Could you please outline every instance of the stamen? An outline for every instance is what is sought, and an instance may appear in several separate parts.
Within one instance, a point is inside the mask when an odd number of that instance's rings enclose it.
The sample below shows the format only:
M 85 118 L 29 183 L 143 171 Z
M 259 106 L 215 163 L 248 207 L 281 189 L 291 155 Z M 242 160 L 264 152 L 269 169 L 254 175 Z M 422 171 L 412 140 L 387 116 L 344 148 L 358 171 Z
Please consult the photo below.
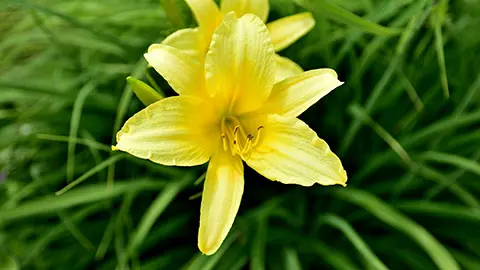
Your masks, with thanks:
M 241 155 L 248 153 L 248 151 L 250 151 L 252 143 L 251 144 L 251 139 L 249 138 L 247 138 L 248 140 L 247 139 L 246 143 L 241 152 L 243 154 Z
M 228 141 L 225 133 L 223 133 L 221 134 L 223 145 L 223 147 L 224 151 L 228 151 Z
M 240 126 L 238 125 L 236 126 L 235 126 L 233 134 L 234 134 L 234 144 L 236 144 L 238 140 L 238 130 Z
M 221 133 L 224 151 L 230 150 L 232 155 L 238 155 L 243 158 L 251 152 L 252 148 L 258 144 L 261 131 L 264 127 L 260 125 L 257 129 L 257 134 L 253 135 L 250 133 L 246 133 L 242 126 L 240 121 L 236 117 L 230 116 L 226 116 L 221 122 Z
M 255 139 L 253 143 L 252 142 L 252 147 L 256 146 L 258 144 L 261 132 L 261 130 L 265 127 L 263 126 L 259 126 L 257 129 L 257 134 Z

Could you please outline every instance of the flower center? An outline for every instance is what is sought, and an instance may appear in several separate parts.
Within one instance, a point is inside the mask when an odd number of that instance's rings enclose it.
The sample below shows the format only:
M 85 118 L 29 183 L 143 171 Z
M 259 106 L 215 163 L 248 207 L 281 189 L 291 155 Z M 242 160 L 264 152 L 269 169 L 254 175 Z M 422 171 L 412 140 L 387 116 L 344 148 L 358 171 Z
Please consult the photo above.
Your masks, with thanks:
M 253 147 L 255 147 L 259 142 L 261 131 L 264 127 L 263 126 L 259 126 L 256 131 L 255 135 L 246 132 L 245 128 L 243 127 L 238 119 L 232 116 L 227 116 L 222 119 L 221 124 L 221 136 L 224 150 L 229 151 L 234 155 L 238 155 L 242 158 L 249 154 Z

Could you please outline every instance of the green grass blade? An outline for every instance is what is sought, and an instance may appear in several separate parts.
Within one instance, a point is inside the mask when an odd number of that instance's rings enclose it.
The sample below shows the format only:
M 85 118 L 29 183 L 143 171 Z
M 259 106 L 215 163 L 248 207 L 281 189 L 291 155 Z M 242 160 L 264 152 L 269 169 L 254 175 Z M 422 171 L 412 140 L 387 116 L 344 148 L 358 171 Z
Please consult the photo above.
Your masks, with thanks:
M 466 254 L 466 253 L 455 250 L 451 250 L 451 252 L 458 261 L 464 268 L 465 269 L 480 269 L 480 260 L 479 258 L 472 255 Z
M 188 270 L 194 270 L 198 269 L 207 270 L 213 270 L 217 264 L 224 254 L 230 247 L 239 236 L 239 233 L 234 230 L 230 230 L 229 234 L 220 247 L 214 254 L 210 256 L 204 255 L 200 253 L 198 254 L 184 267 L 181 269 Z
M 399 142 L 394 138 L 382 127 L 378 124 L 371 118 L 367 114 L 365 110 L 355 103 L 354 105 L 350 106 L 349 109 L 350 113 L 357 119 L 370 126 L 378 135 L 380 137 L 391 147 L 393 151 L 397 153 L 400 158 L 408 165 L 412 166 L 412 160 L 409 155 Z
M 480 176 L 480 165 L 477 161 L 456 155 L 432 151 L 428 151 L 420 155 L 419 158 L 425 161 L 434 161 L 439 163 L 452 165 L 473 173 Z
M 447 177 L 443 174 L 423 164 L 416 163 L 416 167 L 418 168 L 417 173 L 424 178 L 430 180 L 434 181 L 439 184 L 447 188 L 463 202 L 471 207 L 475 207 L 476 208 L 480 207 L 480 203 L 478 201 L 476 197 L 467 190 Z
M 334 194 L 344 200 L 360 206 L 382 221 L 405 234 L 414 240 L 425 250 L 440 269 L 460 269 L 456 261 L 444 246 L 440 243 L 426 230 L 421 226 L 379 199 L 365 191 L 350 188 L 348 189 L 337 189 Z
M 0 222 L 48 213 L 59 210 L 69 208 L 75 206 L 112 198 L 125 193 L 137 191 L 162 188 L 164 186 L 164 182 L 136 179 L 135 181 L 125 182 L 120 182 L 108 189 L 104 184 L 98 184 L 76 189 L 63 196 L 49 195 L 25 202 L 19 205 L 15 209 L 0 210 Z
M 86 99 L 91 92 L 95 90 L 95 85 L 92 83 L 87 84 L 79 91 L 73 107 L 70 125 L 68 148 L 67 163 L 67 182 L 71 182 L 73 180 L 73 176 L 75 171 L 74 167 L 75 165 L 75 138 L 79 136 L 77 136 L 82 114 L 83 105 Z
M 317 12 L 334 20 L 340 23 L 343 23 L 352 26 L 357 27 L 364 31 L 377 35 L 396 35 L 400 33 L 402 29 L 390 28 L 386 27 L 372 22 L 368 20 L 364 19 L 353 13 L 340 7 L 330 3 L 324 0 L 318 0 L 314 1 L 308 0 L 297 0 L 297 2 L 312 11 Z
M 263 218 L 259 218 L 255 236 L 253 237 L 253 241 L 251 250 L 251 254 L 250 269 L 253 270 L 262 270 L 266 269 L 265 266 L 265 252 L 267 235 L 267 218 L 265 217 Z
M 69 184 L 60 190 L 56 192 L 56 195 L 61 195 L 86 180 L 90 177 L 101 171 L 105 168 L 117 162 L 126 156 L 127 155 L 121 154 L 117 155 L 115 155 L 105 160 L 101 163 L 97 165 Z
M 446 220 L 457 219 L 465 220 L 480 223 L 480 208 L 471 208 L 463 206 L 450 203 L 446 203 L 425 201 L 398 201 L 393 205 L 397 208 L 408 213 L 419 214 L 423 216 L 437 216 L 445 218 Z
M 407 27 L 400 37 L 399 41 L 396 48 L 395 56 L 390 62 L 386 70 L 383 74 L 381 78 L 375 86 L 368 98 L 364 107 L 367 113 L 371 113 L 378 100 L 382 95 L 398 66 L 402 61 L 404 53 L 408 47 L 412 39 L 425 20 L 426 15 L 431 11 L 428 9 L 422 13 L 413 17 L 410 21 Z M 340 152 L 345 153 L 349 146 L 350 146 L 361 127 L 361 122 L 358 120 L 354 120 L 348 129 L 342 144 L 340 148 Z
M 414 105 L 415 109 L 419 112 L 423 111 L 424 107 L 424 105 L 415 88 L 407 77 L 401 69 L 397 69 L 397 74 L 400 81 L 403 85 L 403 87 L 405 90 L 410 99 Z
M 84 235 L 81 231 L 75 224 L 72 219 L 66 214 L 59 210 L 58 215 L 59 217 L 62 222 L 67 229 L 72 235 L 86 250 L 90 252 L 95 250 L 95 247 L 88 237 Z
M 115 222 L 115 216 L 112 216 L 106 228 L 103 236 L 100 241 L 100 242 L 96 251 L 95 258 L 98 260 L 103 259 L 112 241 L 114 236 Z
M 114 36 L 103 32 L 98 31 L 92 27 L 81 22 L 74 18 L 62 13 L 56 11 L 47 7 L 31 3 L 24 2 L 25 6 L 33 8 L 46 14 L 58 17 L 76 27 L 84 29 L 99 37 L 100 37 L 114 44 L 119 44 L 126 48 L 131 48 L 131 45 L 128 44 Z
M 453 130 L 461 127 L 470 125 L 475 123 L 480 122 L 480 109 L 471 113 L 462 115 L 458 117 L 454 116 L 450 116 L 440 120 L 420 130 L 415 133 L 409 135 L 404 139 L 399 140 L 401 144 L 407 147 L 423 142 L 423 141 L 441 134 L 447 130 Z
M 383 263 L 373 252 L 370 248 L 351 226 L 349 223 L 342 218 L 333 214 L 329 214 L 319 217 L 319 222 L 324 223 L 341 230 L 350 241 L 364 258 L 368 265 L 374 269 L 381 270 L 387 270 L 388 268 Z
M 119 265 L 125 265 L 125 263 L 129 258 L 139 247 L 145 240 L 151 228 L 158 218 L 173 200 L 177 195 L 187 184 L 192 182 L 194 178 L 192 174 L 187 174 L 180 180 L 172 181 L 168 184 L 165 187 L 162 191 L 152 203 L 142 218 L 131 238 L 128 244 L 126 253 Z
M 285 248 L 284 251 L 284 257 L 283 255 L 284 261 L 285 269 L 290 270 L 302 270 L 302 268 L 298 254 L 293 248 Z
M 440 73 L 441 83 L 443 90 L 445 98 L 449 98 L 450 94 L 449 91 L 448 80 L 445 61 L 444 48 L 444 43 L 442 31 L 442 19 L 440 19 L 445 17 L 447 1 L 441 1 L 441 3 L 437 5 L 431 15 L 430 20 L 433 25 L 434 30 L 435 42 L 435 47 L 437 55 L 438 62 L 440 69 Z
M 353 270 L 360 269 L 351 262 L 346 254 L 338 250 L 336 250 L 322 243 L 317 241 L 318 242 L 311 242 L 308 248 L 320 258 L 325 261 L 333 267 L 333 269 Z
M 112 134 L 112 145 L 115 145 L 116 139 L 116 133 L 119 131 L 123 121 L 127 112 L 128 107 L 131 101 L 133 92 L 129 84 L 126 83 L 121 97 L 116 112 Z M 139 77 L 142 73 L 146 65 L 146 61 L 142 57 L 136 64 L 132 74 L 133 77 Z M 111 164 L 108 168 L 107 175 L 107 185 L 112 185 L 114 177 L 115 171 L 115 164 Z
M 50 243 L 59 238 L 67 231 L 66 224 L 62 223 L 55 226 L 53 226 L 51 230 L 39 237 L 31 247 L 29 251 L 23 259 L 21 263 L 24 265 L 28 265 L 32 259 L 35 259 L 36 257 L 41 255 L 41 251 L 47 247 Z M 84 219 L 90 215 L 98 211 L 105 206 L 98 204 L 94 205 L 88 206 L 80 210 L 73 215 L 70 219 L 72 223 L 77 223 Z
M 456 183 L 467 171 L 463 169 L 458 169 L 446 177 L 450 180 L 447 182 L 445 182 L 441 184 L 438 184 L 430 189 L 425 193 L 425 197 L 427 200 L 431 200 L 447 187 L 451 185 Z M 473 160 L 477 162 L 480 158 L 480 150 L 479 150 L 473 155 L 472 160 Z

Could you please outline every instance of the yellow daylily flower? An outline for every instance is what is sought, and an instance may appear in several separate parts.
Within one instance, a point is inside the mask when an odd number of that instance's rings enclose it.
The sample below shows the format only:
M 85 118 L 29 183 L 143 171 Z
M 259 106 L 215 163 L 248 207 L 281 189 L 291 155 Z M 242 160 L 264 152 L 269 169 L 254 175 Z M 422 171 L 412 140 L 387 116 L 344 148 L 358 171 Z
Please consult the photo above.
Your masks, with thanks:
M 198 24 L 198 28 L 189 28 L 179 30 L 173 33 L 164 40 L 161 44 L 172 46 L 200 59 L 204 58 L 212 38 L 213 33 L 220 23 L 224 15 L 232 11 L 239 17 L 249 13 L 255 14 L 261 18 L 263 22 L 266 22 L 269 11 L 269 4 L 268 0 L 221 0 L 220 10 L 213 0 L 185 0 L 193 12 Z M 267 24 L 272 40 L 275 51 L 279 51 L 289 46 L 310 31 L 315 26 L 315 21 L 311 13 L 305 12 L 276 20 Z M 303 72 L 302 68 L 294 62 L 287 58 L 276 55 L 277 66 L 276 81 L 282 80 L 290 76 Z M 157 49 L 159 44 L 154 44 L 149 47 L 149 53 Z
M 281 183 L 311 186 L 316 183 L 323 185 L 346 185 L 347 177 L 340 160 L 308 125 L 296 117 L 342 83 L 337 78 L 336 71 L 329 69 L 318 69 L 305 72 L 275 83 L 275 68 L 276 64 L 274 48 L 267 28 L 260 18 L 252 14 L 247 14 L 237 19 L 234 13 L 228 13 L 214 33 L 204 64 L 178 49 L 167 45 L 158 45 L 157 49 L 144 55 L 147 60 L 167 81 L 179 95 L 162 99 L 150 105 L 130 118 L 118 133 L 116 149 L 125 151 L 135 156 L 165 165 L 192 166 L 209 162 L 202 196 L 198 247 L 204 254 L 211 255 L 219 248 L 229 231 L 239 208 L 244 186 L 243 162 L 267 178 Z

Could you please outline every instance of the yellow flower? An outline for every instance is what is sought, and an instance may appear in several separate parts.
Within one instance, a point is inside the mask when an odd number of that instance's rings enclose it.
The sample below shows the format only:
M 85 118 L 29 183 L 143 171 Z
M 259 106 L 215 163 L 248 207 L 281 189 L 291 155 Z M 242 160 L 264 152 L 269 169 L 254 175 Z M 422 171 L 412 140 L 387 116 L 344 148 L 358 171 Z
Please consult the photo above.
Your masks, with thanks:
M 199 58 L 200 62 L 204 58 L 211 41 L 213 33 L 222 20 L 223 16 L 229 12 L 234 11 L 237 17 L 250 13 L 257 15 L 265 22 L 267 19 L 269 11 L 269 4 L 268 0 L 221 0 L 220 10 L 213 0 L 185 0 L 193 12 L 199 26 L 198 28 L 190 28 L 178 30 L 166 38 L 162 43 L 179 49 L 188 54 Z M 314 27 L 315 22 L 311 13 L 305 12 L 280 19 L 267 24 L 272 40 L 275 51 L 279 51 L 287 47 L 306 34 Z M 288 58 L 274 55 L 277 63 L 276 81 L 279 81 L 290 76 L 303 72 L 302 68 Z M 154 51 L 160 44 L 154 44 L 149 47 L 149 52 Z
M 154 162 L 166 165 L 189 166 L 199 165 L 210 161 L 207 171 L 202 198 L 198 244 L 200 250 L 206 254 L 212 254 L 219 248 L 229 231 L 239 208 L 244 186 L 243 161 L 268 179 L 287 184 L 310 186 L 316 183 L 324 185 L 346 184 L 347 176 L 339 159 L 308 125 L 296 118 L 309 107 L 342 83 L 337 78 L 337 74 L 332 69 L 318 69 L 305 72 L 275 83 L 275 52 L 267 29 L 262 20 L 251 13 L 237 19 L 233 13 L 228 13 L 215 32 L 205 60 L 205 66 L 180 50 L 166 45 L 159 45 L 156 50 L 145 54 L 145 58 L 168 82 L 179 95 L 157 101 L 131 117 L 117 134 L 117 144 L 115 148 Z

